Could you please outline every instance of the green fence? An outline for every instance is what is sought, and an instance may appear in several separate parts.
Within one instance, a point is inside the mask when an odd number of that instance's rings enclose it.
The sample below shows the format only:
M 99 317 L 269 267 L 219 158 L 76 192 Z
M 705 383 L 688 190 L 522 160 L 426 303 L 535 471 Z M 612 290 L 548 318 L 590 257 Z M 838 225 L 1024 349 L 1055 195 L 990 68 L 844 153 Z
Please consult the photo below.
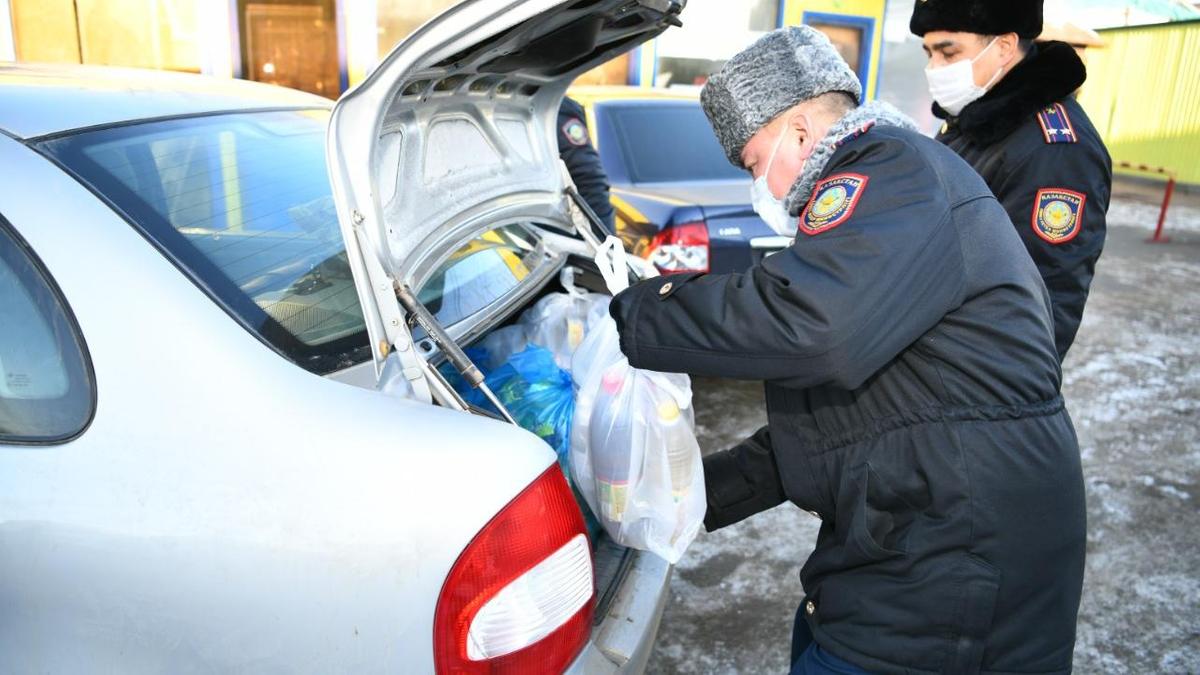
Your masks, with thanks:
M 1180 182 L 1200 184 L 1200 24 L 1199 20 L 1137 27 L 1108 29 L 1099 31 L 1108 46 L 1087 50 L 1088 79 L 1078 98 L 1105 141 L 1115 163 L 1122 161 L 1165 168 L 1175 172 Z

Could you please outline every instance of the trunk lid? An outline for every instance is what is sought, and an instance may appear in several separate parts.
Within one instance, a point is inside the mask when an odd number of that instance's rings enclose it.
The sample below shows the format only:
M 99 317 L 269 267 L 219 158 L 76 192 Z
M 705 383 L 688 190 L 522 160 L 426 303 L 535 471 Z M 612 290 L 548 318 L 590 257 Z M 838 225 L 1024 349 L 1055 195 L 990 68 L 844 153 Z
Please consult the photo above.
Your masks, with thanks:
M 563 92 L 578 74 L 676 26 L 684 0 L 467 0 L 442 13 L 397 45 L 365 81 L 342 96 L 333 109 L 327 140 L 328 166 L 341 229 L 371 341 L 377 378 L 392 347 L 401 355 L 405 376 L 414 382 L 411 339 L 393 291 L 394 281 L 418 288 L 452 241 L 463 241 L 504 223 L 524 221 L 569 232 L 573 229 L 555 137 L 555 118 Z

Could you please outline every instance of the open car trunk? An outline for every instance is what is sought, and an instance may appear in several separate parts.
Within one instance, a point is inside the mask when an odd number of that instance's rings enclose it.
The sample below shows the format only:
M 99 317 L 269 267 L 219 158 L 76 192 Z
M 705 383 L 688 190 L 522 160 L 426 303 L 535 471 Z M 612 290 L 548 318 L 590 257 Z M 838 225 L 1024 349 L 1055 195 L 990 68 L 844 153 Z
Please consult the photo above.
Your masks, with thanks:
M 581 255 L 559 250 L 563 247 L 577 251 L 583 250 L 580 243 L 553 236 L 527 257 L 544 263 L 544 267 L 524 267 L 502 243 L 510 233 L 499 236 L 489 232 L 459 247 L 439 268 L 417 293 L 431 312 L 448 323 L 447 330 L 478 364 L 481 352 L 480 347 L 493 333 L 518 325 L 522 318 L 538 301 L 551 294 L 564 294 L 566 290 L 561 281 L 563 270 L 570 270 L 575 288 L 598 294 L 608 294 L 605 284 L 592 261 Z M 498 301 L 499 311 L 482 310 L 472 317 L 459 321 L 453 321 L 462 312 L 490 302 L 490 293 L 483 297 L 449 298 L 446 292 L 452 287 L 455 267 L 467 264 L 472 257 L 483 257 L 498 260 L 503 273 L 525 274 L 531 281 L 528 286 L 516 288 L 508 302 Z M 593 546 L 597 601 L 594 621 L 598 624 L 606 617 L 608 605 L 633 562 L 633 551 L 617 544 L 609 537 L 590 514 L 586 501 L 577 492 L 576 499 L 589 524 L 589 535 Z M 417 350 L 457 385 L 460 394 L 466 395 L 470 392 L 433 341 L 419 329 L 415 333 Z M 484 271 L 472 280 L 496 293 L 503 289 L 504 283 L 499 276 Z M 485 403 L 476 409 L 477 413 L 497 416 L 497 410 Z M 475 264 L 475 269 L 480 270 L 487 265 Z M 573 483 L 568 468 L 563 469 Z
M 398 45 L 362 84 L 345 94 L 333 108 L 327 142 L 327 160 L 340 227 L 368 331 L 379 387 L 404 392 L 415 400 L 462 408 L 465 403 L 435 367 L 447 358 L 467 377 L 473 377 L 460 352 L 515 319 L 544 293 L 554 291 L 559 270 L 568 263 L 585 268 L 596 240 L 568 193 L 571 182 L 557 153 L 556 116 L 564 91 L 579 74 L 677 26 L 685 0 L 463 0 L 420 28 Z M 601 632 L 620 633 L 622 626 L 601 627 L 614 592 L 633 603 L 650 591 L 621 589 L 623 576 L 637 556 L 601 536 L 593 538 L 597 590 L 596 627 Z M 586 285 L 600 276 L 581 274 L 577 284 Z

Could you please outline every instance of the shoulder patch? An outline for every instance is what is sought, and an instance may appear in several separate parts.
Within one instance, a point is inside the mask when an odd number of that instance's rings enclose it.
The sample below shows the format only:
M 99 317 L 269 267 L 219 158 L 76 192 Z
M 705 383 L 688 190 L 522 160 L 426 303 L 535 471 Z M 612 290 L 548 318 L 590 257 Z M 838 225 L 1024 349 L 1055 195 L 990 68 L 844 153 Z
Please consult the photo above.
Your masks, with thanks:
M 1032 228 L 1039 237 L 1053 245 L 1063 244 L 1077 236 L 1082 225 L 1083 211 L 1086 200 L 1085 194 L 1062 188 L 1043 188 L 1037 191 L 1032 218 Z
M 589 139 L 586 127 L 580 119 L 576 118 L 570 118 L 565 122 L 561 128 L 563 134 L 567 141 L 573 145 L 580 146 L 586 145 Z
M 800 216 L 798 230 L 809 236 L 813 236 L 832 229 L 843 223 L 851 217 L 869 180 L 867 176 L 850 173 L 845 173 L 832 176 L 818 183 L 813 192 L 813 196 Z
M 869 120 L 858 128 L 845 135 L 834 144 L 835 149 L 855 139 L 864 134 L 868 131 L 876 124 L 876 120 Z
M 1042 130 L 1044 140 L 1047 144 L 1066 143 L 1077 143 L 1078 139 L 1068 115 L 1063 105 L 1059 103 L 1054 103 L 1039 110 L 1037 114 L 1037 118 Z

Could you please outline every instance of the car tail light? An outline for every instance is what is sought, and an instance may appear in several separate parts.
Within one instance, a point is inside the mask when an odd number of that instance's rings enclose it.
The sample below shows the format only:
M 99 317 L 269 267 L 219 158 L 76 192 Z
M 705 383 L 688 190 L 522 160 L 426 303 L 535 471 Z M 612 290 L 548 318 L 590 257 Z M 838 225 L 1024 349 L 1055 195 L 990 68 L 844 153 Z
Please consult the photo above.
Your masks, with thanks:
M 707 224 L 703 222 L 693 222 L 666 227 L 654 236 L 647 248 L 646 258 L 662 272 L 707 272 L 709 268 L 709 240 Z
M 592 558 L 582 514 L 559 467 L 555 463 L 502 510 L 472 540 L 451 569 L 439 596 L 434 623 L 434 654 L 437 673 L 493 673 L 562 672 L 580 652 L 590 635 L 595 599 Z

